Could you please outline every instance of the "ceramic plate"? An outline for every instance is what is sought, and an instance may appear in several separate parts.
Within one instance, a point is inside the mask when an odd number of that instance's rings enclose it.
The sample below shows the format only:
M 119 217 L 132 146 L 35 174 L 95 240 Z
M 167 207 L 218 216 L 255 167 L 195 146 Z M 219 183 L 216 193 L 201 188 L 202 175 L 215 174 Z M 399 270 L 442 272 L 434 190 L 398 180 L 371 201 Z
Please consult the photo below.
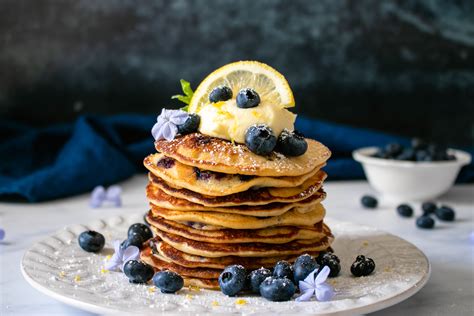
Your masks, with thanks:
M 425 255 L 412 244 L 398 237 L 376 229 L 330 219 L 326 220 L 336 237 L 333 247 L 336 253 L 340 258 L 342 267 L 340 276 L 329 280 L 337 293 L 331 302 L 311 302 L 271 302 L 256 296 L 227 297 L 219 292 L 192 288 L 184 288 L 176 294 L 163 294 L 151 285 L 142 285 L 130 284 L 125 275 L 119 272 L 110 272 L 103 269 L 107 256 L 112 254 L 112 243 L 114 239 L 124 239 L 128 228 L 131 224 L 142 221 L 142 214 L 108 218 L 85 225 L 76 225 L 67 227 L 31 247 L 24 255 L 21 265 L 24 277 L 36 289 L 62 302 L 87 311 L 104 314 L 108 313 L 175 314 L 211 314 L 280 315 L 295 314 L 343 315 L 367 313 L 382 309 L 402 301 L 419 291 L 427 282 L 430 272 L 430 265 Z M 77 236 L 87 228 L 103 233 L 107 241 L 104 250 L 98 254 L 87 253 L 78 246 Z M 357 278 L 351 276 L 350 265 L 358 254 L 363 254 L 373 258 L 376 263 L 376 270 L 371 276 Z

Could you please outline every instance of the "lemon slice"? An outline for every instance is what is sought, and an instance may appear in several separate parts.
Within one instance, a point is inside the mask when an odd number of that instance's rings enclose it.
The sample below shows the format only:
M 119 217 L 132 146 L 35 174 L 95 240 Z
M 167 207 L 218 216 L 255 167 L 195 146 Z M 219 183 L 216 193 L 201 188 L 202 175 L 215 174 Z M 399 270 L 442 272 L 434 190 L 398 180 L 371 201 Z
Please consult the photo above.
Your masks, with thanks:
M 240 90 L 244 88 L 250 88 L 255 90 L 259 95 L 262 103 L 269 103 L 282 108 L 294 107 L 295 103 L 292 91 L 285 77 L 273 68 L 263 63 L 255 61 L 240 61 L 231 63 L 219 68 L 207 76 L 200 84 L 194 93 L 190 103 L 188 111 L 192 113 L 197 113 L 204 104 L 209 103 L 209 93 L 216 87 L 223 84 L 232 90 L 234 100 Z

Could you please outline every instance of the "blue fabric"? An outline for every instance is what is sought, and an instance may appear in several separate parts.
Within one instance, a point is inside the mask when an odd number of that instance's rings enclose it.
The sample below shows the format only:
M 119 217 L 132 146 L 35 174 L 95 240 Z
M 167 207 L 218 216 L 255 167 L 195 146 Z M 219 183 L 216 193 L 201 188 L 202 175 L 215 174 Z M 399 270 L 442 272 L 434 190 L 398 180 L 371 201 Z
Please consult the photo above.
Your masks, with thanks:
M 128 114 L 107 117 L 91 116 L 82 116 L 74 123 L 41 128 L 34 128 L 9 122 L 0 122 L 0 198 L 23 198 L 31 202 L 43 201 L 91 191 L 97 185 L 109 185 L 125 179 L 138 172 L 145 172 L 142 162 L 144 157 L 154 151 L 153 142 L 150 132 L 157 116 L 133 115 Z M 359 147 L 370 146 L 381 146 L 394 141 L 408 144 L 408 139 L 378 132 L 344 126 L 303 117 L 298 117 L 296 127 L 308 137 L 319 140 L 332 150 L 333 155 L 325 169 L 330 176 L 329 180 L 350 179 L 363 179 L 364 175 L 361 166 L 351 158 L 351 152 Z M 474 164 L 464 168 L 458 179 L 461 182 L 474 181 Z M 474 154 L 473 148 L 469 153 Z

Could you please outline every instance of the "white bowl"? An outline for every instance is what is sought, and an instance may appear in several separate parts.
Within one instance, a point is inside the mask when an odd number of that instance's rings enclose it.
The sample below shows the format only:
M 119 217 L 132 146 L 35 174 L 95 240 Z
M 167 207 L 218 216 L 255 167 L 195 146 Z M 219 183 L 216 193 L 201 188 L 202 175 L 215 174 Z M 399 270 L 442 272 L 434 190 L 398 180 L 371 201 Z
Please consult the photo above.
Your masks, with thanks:
M 455 156 L 456 160 L 447 161 L 423 162 L 404 161 L 378 158 L 370 156 L 377 152 L 377 147 L 367 147 L 353 151 L 353 158 L 362 164 L 364 171 L 369 182 L 375 190 L 381 193 L 384 199 L 390 202 L 424 201 L 433 199 L 448 191 L 452 186 L 462 166 L 469 164 L 471 160 L 471 155 L 464 151 L 449 149 L 448 153 Z

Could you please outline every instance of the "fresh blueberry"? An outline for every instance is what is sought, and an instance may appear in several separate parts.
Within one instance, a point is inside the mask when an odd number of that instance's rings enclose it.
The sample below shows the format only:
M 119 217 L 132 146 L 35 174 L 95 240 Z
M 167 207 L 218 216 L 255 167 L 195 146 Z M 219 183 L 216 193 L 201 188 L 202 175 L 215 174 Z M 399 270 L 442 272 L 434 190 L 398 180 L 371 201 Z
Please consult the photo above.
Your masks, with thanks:
M 396 143 L 389 143 L 385 148 L 385 152 L 387 153 L 390 158 L 394 158 L 402 152 L 403 148 L 400 144 Z
M 286 277 L 291 280 L 295 279 L 294 278 L 293 266 L 288 262 L 284 260 L 281 260 L 276 263 L 273 270 L 273 276 L 281 278 Z
M 79 235 L 78 240 L 80 247 L 84 250 L 88 252 L 98 252 L 103 249 L 103 248 L 105 244 L 105 239 L 103 235 L 95 231 L 87 231 L 83 232 Z
M 246 281 L 246 271 L 244 267 L 240 265 L 232 265 L 226 267 L 219 277 L 218 280 L 221 291 L 226 295 L 230 296 L 234 296 L 238 293 L 244 288 Z
M 278 138 L 277 143 L 275 150 L 287 156 L 301 156 L 307 151 L 308 145 L 303 135 L 297 131 L 289 131 L 284 129 L 280 134 Z
M 121 248 L 124 249 L 128 248 L 130 246 L 135 246 L 141 249 L 144 242 L 143 238 L 140 235 L 136 234 L 132 234 L 132 235 L 121 243 Z
M 430 153 L 425 150 L 418 150 L 417 152 L 416 150 L 415 157 L 416 161 L 421 162 L 428 162 L 433 160 L 432 155 L 431 157 Z
M 197 131 L 199 127 L 200 121 L 200 116 L 196 114 L 192 113 L 191 113 L 183 124 L 177 126 L 178 130 L 178 133 L 183 135 L 192 133 Z
M 413 138 L 411 142 L 411 145 L 413 149 L 418 150 L 422 149 L 426 149 L 428 145 L 428 143 L 423 140 L 419 138 Z
M 154 273 L 153 268 L 149 265 L 140 261 L 136 260 L 128 260 L 124 265 L 123 271 L 128 278 L 130 283 L 147 283 L 153 277 Z
M 132 225 L 131 225 L 128 230 L 128 237 L 130 238 L 131 236 L 136 234 L 141 236 L 143 240 L 144 241 L 145 241 L 153 237 L 152 231 L 151 230 L 147 225 L 140 223 L 136 223 Z
M 360 256 L 357 256 L 355 262 L 352 264 L 350 269 L 352 274 L 357 277 L 365 276 L 369 275 L 374 271 L 375 267 L 375 263 L 373 259 L 366 257 L 362 255 L 358 255 Z
M 406 204 L 402 204 L 398 206 L 397 209 L 398 214 L 403 217 L 411 217 L 413 214 L 413 208 L 410 206 Z
M 166 271 L 157 272 L 153 277 L 153 284 L 160 289 L 162 293 L 174 293 L 181 289 L 184 285 L 184 281 L 182 277 L 178 274 L 174 272 L 166 270 Z
M 272 128 L 262 124 L 251 126 L 247 129 L 245 139 L 245 143 L 250 150 L 254 153 L 260 155 L 266 155 L 271 153 L 274 149 L 277 143 L 277 139 L 273 133 Z
M 395 160 L 413 161 L 417 158 L 415 156 L 415 151 L 411 148 L 405 148 L 400 154 L 395 157 L 397 159 Z
M 314 259 L 308 254 L 303 254 L 296 259 L 293 265 L 294 281 L 296 285 L 298 285 L 300 281 L 305 279 L 310 273 L 316 269 L 319 269 L 319 266 L 315 259 Z
M 281 278 L 273 276 L 274 277 L 267 277 L 260 285 L 260 295 L 268 300 L 273 301 L 287 301 L 291 299 L 295 293 L 296 288 L 292 281 L 285 277 Z
M 236 98 L 237 106 L 240 108 L 252 108 L 257 106 L 260 102 L 260 98 L 258 94 L 255 90 L 248 88 L 244 88 L 246 89 L 241 89 L 238 93 Z
M 362 205 L 366 208 L 376 208 L 378 204 L 378 202 L 376 198 L 372 196 L 368 195 L 364 195 L 361 199 L 361 201 Z
M 232 98 L 233 94 L 231 89 L 229 87 L 222 85 L 220 85 L 213 89 L 209 95 L 209 101 L 213 103 L 221 101 L 226 101 Z
M 434 213 L 437 208 L 436 204 L 432 202 L 424 202 L 421 207 L 423 212 L 423 215 L 429 215 Z
M 272 276 L 272 272 L 268 269 L 262 267 L 256 270 L 254 270 L 250 273 L 248 277 L 249 283 L 249 289 L 254 293 L 259 293 L 260 291 L 260 284 L 268 277 Z
M 386 152 L 384 148 L 378 148 L 376 152 L 372 155 L 373 157 L 378 158 L 387 159 L 389 156 Z
M 322 267 L 327 266 L 330 268 L 330 272 L 329 277 L 336 277 L 339 273 L 341 269 L 340 260 L 336 255 L 330 252 L 323 252 L 319 254 L 320 255 L 316 258 L 316 262 Z
M 429 216 L 428 215 L 424 215 L 419 217 L 416 219 L 416 225 L 420 228 L 427 229 L 431 229 L 433 228 L 435 223 L 433 219 Z
M 453 209 L 451 207 L 443 205 L 435 210 L 435 214 L 440 220 L 449 221 L 454 221 L 455 217 L 455 213 Z

